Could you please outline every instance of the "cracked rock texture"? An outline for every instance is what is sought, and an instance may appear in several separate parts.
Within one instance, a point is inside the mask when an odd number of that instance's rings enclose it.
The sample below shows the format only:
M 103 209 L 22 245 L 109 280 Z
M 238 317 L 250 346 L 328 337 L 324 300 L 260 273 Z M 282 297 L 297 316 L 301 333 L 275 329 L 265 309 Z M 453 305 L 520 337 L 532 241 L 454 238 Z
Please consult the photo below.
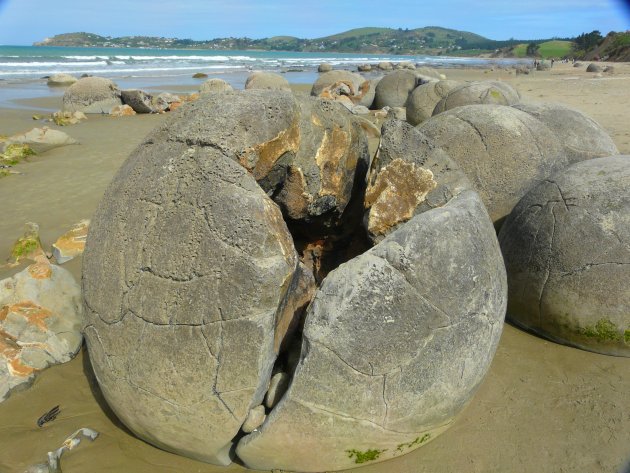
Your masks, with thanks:
M 417 86 L 410 95 L 406 103 L 406 118 L 409 123 L 415 126 L 431 117 L 436 105 L 453 89 L 461 84 L 461 82 L 452 80 L 440 80 L 430 82 Z
M 427 210 L 445 205 L 454 196 L 472 187 L 466 176 L 444 150 L 435 146 L 429 139 L 418 130 L 407 123 L 397 120 L 388 120 L 381 127 L 382 134 L 379 146 L 369 172 L 365 203 L 365 216 L 364 223 L 371 239 L 376 242 L 414 216 Z
M 311 95 L 326 99 L 335 100 L 343 96 L 348 97 L 354 105 L 361 105 L 369 108 L 374 100 L 376 86 L 374 82 L 366 79 L 359 74 L 348 71 L 338 70 L 336 71 L 331 71 L 321 74 L 311 89 Z
M 588 350 L 611 355 L 630 356 L 630 227 L 630 156 L 616 156 L 590 160 L 575 164 L 545 180 L 529 192 L 521 201 L 506 220 L 500 232 L 501 247 L 504 254 L 509 280 L 509 317 L 517 324 L 553 340 Z
M 465 173 L 472 183 L 473 187 L 480 195 L 493 221 L 498 222 L 508 215 L 521 198 L 534 186 L 556 171 L 566 167 L 567 160 L 559 140 L 546 125 L 525 112 L 507 106 L 486 104 L 461 106 L 435 116 L 416 127 L 437 146 L 443 148 Z
M 274 198 L 288 218 L 306 224 L 310 233 L 328 233 L 346 223 L 348 206 L 359 185 L 363 184 L 370 158 L 367 139 L 359 120 L 345 110 L 343 106 L 326 100 L 302 97 L 297 99 L 301 116 L 297 133 L 299 146 L 293 159 L 286 161 L 287 165 L 281 190 L 275 194 Z M 357 217 L 360 218 L 360 211 L 355 211 Z
M 381 461 L 407 452 L 439 434 L 468 401 L 488 369 L 501 333 L 506 303 L 505 270 L 493 227 L 478 194 L 466 190 L 443 206 L 418 215 L 365 253 L 340 266 L 327 276 L 307 311 L 300 359 L 290 388 L 258 431 L 242 439 L 237 447 L 237 455 L 250 468 L 265 470 L 276 468 L 294 471 L 324 471 L 355 467 L 365 461 Z
M 569 164 L 575 163 L 589 159 L 617 155 L 619 152 L 611 137 L 598 123 L 586 115 L 579 111 L 563 105 L 554 103 L 530 103 L 513 104 L 513 107 L 528 113 L 542 122 L 559 138 L 566 154 Z
M 63 268 L 49 264 L 45 259 L 28 267 L 14 276 L 0 281 L 0 402 L 4 401 L 13 389 L 30 385 L 38 372 L 52 365 L 70 361 L 81 347 L 81 299 L 79 286 L 70 273 Z
M 107 401 L 119 417 L 137 436 L 163 449 L 212 463 L 225 465 L 231 462 L 232 443 L 252 407 L 262 404 L 280 343 L 276 329 L 292 325 L 282 321 L 284 306 L 291 307 L 289 288 L 296 284 L 298 261 L 293 242 L 278 208 L 245 169 L 234 160 L 227 148 L 239 131 L 237 121 L 204 147 L 205 134 L 182 108 L 182 127 L 169 123 L 153 132 L 125 163 L 107 191 L 93 219 L 83 261 L 83 289 L 86 312 L 85 334 L 94 371 Z M 278 134 L 272 119 L 257 130 L 263 137 Z M 254 101 L 262 115 L 266 106 Z
M 511 105 L 520 102 L 520 96 L 516 90 L 506 83 L 498 81 L 483 81 L 462 84 L 452 89 L 436 104 L 432 114 L 435 115 L 459 107 L 467 105 L 484 104 Z

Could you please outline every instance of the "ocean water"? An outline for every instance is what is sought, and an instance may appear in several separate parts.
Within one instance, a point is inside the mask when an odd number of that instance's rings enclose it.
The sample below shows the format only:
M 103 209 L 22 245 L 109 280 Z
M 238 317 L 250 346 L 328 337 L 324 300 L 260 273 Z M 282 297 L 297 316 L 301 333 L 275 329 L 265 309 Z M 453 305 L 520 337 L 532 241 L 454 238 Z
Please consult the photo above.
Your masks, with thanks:
M 241 89 L 250 71 L 261 70 L 284 73 L 289 83 L 313 83 L 317 77 L 317 66 L 325 61 L 337 68 L 348 68 L 355 69 L 357 65 L 367 63 L 411 61 L 417 64 L 439 67 L 475 66 L 480 67 L 492 64 L 509 65 L 519 61 L 512 59 L 496 59 L 464 58 L 420 55 L 416 56 L 375 55 L 340 53 L 318 53 L 251 51 L 177 50 L 160 49 L 0 46 L 0 106 L 10 106 L 11 101 L 17 98 L 41 97 L 61 93 L 47 88 L 44 78 L 56 73 L 67 73 L 77 76 L 88 74 L 111 78 L 122 88 L 158 87 L 162 85 L 173 84 L 185 86 L 198 85 L 200 81 L 191 78 L 195 72 L 203 72 L 212 77 L 219 77 Z
M 498 62 L 512 63 L 517 60 L 499 59 L 462 58 L 438 56 L 414 56 L 374 55 L 339 53 L 318 53 L 251 51 L 177 50 L 154 49 L 111 48 L 34 47 L 29 46 L 0 46 L 0 79 L 34 79 L 57 73 L 88 74 L 111 77 L 171 76 L 188 75 L 194 72 L 203 72 L 213 74 L 259 70 L 284 71 L 294 69 L 313 69 L 324 61 L 340 67 L 349 67 L 364 63 L 387 61 L 397 62 L 406 61 L 433 66 L 442 66 L 465 65 L 472 66 Z

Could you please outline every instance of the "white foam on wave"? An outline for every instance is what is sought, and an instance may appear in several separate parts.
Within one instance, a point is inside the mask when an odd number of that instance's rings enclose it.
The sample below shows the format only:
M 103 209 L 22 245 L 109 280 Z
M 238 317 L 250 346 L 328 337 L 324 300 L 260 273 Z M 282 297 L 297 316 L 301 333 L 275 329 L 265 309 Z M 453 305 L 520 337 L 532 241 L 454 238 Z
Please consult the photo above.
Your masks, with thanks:
M 61 66 L 66 65 L 74 67 L 75 66 L 88 66 L 101 65 L 105 65 L 108 63 L 102 60 L 101 61 L 79 62 L 10 62 L 0 63 L 0 67 L 44 67 Z
M 87 73 L 92 74 L 105 73 L 110 75 L 116 73 L 152 72 L 171 71 L 175 72 L 180 71 L 197 71 L 205 69 L 220 70 L 226 69 L 235 70 L 240 69 L 247 70 L 246 66 L 232 65 L 215 65 L 213 66 L 205 66 L 201 68 L 197 66 L 175 67 L 157 67 L 135 68 L 109 68 L 105 67 L 98 69 L 83 69 L 71 70 L 67 69 L 57 70 L 46 70 L 45 73 L 49 75 L 60 73 L 77 74 Z M 0 71 L 0 76 L 27 75 L 42 75 L 43 71 L 23 70 L 16 71 Z

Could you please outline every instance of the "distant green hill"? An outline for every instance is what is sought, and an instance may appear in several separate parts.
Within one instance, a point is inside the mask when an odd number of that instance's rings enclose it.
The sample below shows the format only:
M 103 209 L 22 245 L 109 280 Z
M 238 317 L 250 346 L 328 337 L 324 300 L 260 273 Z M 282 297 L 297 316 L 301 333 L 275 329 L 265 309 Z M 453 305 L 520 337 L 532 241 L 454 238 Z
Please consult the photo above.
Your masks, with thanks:
M 239 38 L 218 38 L 202 41 L 195 41 L 188 39 L 134 36 L 111 38 L 83 32 L 61 34 L 34 44 L 38 46 L 135 47 L 215 49 L 219 50 L 242 49 L 305 51 L 375 53 L 398 54 L 441 54 L 466 49 L 475 49 L 493 50 L 499 43 L 473 33 L 438 27 L 427 27 L 414 29 L 366 27 L 354 29 L 325 37 L 310 39 L 304 39 L 291 36 L 277 36 L 261 39 Z
M 343 52 L 356 53 L 456 55 L 467 56 L 483 54 L 494 54 L 506 56 L 525 57 L 527 46 L 532 41 L 511 39 L 506 41 L 495 41 L 474 33 L 433 26 L 413 29 L 370 27 L 358 28 L 324 37 L 312 39 L 304 39 L 291 36 L 276 36 L 262 39 L 240 38 L 218 38 L 201 41 L 174 38 L 135 36 L 112 38 L 84 32 L 60 34 L 33 45 L 38 46 L 114 47 L 232 50 L 245 50 L 250 49 L 318 52 Z M 562 40 L 535 40 L 539 47 L 539 53 L 544 57 L 562 57 L 570 51 L 571 42 Z

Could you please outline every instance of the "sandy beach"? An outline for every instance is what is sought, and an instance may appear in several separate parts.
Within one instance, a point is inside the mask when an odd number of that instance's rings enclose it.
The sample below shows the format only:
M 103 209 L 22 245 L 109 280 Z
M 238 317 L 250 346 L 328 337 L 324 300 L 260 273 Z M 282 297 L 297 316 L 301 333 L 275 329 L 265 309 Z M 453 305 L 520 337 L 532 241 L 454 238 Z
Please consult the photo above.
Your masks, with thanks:
M 550 472 L 601 472 L 630 473 L 630 359 L 600 355 L 552 343 L 506 324 L 494 362 L 480 389 L 449 430 L 421 448 L 393 460 L 352 470 L 360 473 Z M 45 115 L 62 107 L 60 93 L 53 91 L 50 96 L 19 100 L 10 107 L 0 108 L 0 134 L 9 135 L 45 125 L 61 129 L 81 144 L 57 148 L 14 167 L 20 174 L 0 179 L 0 200 L 3 204 L 0 222 L 0 261 L 9 256 L 13 242 L 21 235 L 26 221 L 39 223 L 41 239 L 46 249 L 75 223 L 91 216 L 113 175 L 145 135 L 169 115 L 142 115 L 118 118 L 91 115 L 86 122 L 63 128 L 33 120 L 33 114 Z M 29 466 L 43 461 L 48 451 L 58 448 L 66 437 L 80 427 L 90 427 L 101 434 L 93 443 L 86 442 L 62 458 L 63 473 L 136 472 L 173 473 L 250 471 L 241 466 L 216 467 L 164 452 L 134 437 L 114 416 L 102 398 L 91 371 L 87 353 L 84 349 L 73 361 L 44 370 L 29 389 L 14 393 L 0 405 L 0 472 L 21 473 Z M 552 70 L 520 76 L 508 69 L 439 69 L 451 80 L 502 80 L 516 88 L 525 100 L 558 102 L 580 110 L 601 124 L 613 139 L 621 154 L 630 154 L 630 63 L 614 64 L 615 74 L 598 76 L 568 64 L 556 63 Z M 39 429 L 35 423 L 38 417 L 57 404 L 62 409 L 58 419 Z M 146 86 L 177 93 L 195 91 L 192 85 L 161 85 Z M 64 265 L 79 280 L 81 276 L 80 257 Z M 296 93 L 308 93 L 311 84 L 291 84 Z M 1 280 L 25 267 L 0 269 Z

